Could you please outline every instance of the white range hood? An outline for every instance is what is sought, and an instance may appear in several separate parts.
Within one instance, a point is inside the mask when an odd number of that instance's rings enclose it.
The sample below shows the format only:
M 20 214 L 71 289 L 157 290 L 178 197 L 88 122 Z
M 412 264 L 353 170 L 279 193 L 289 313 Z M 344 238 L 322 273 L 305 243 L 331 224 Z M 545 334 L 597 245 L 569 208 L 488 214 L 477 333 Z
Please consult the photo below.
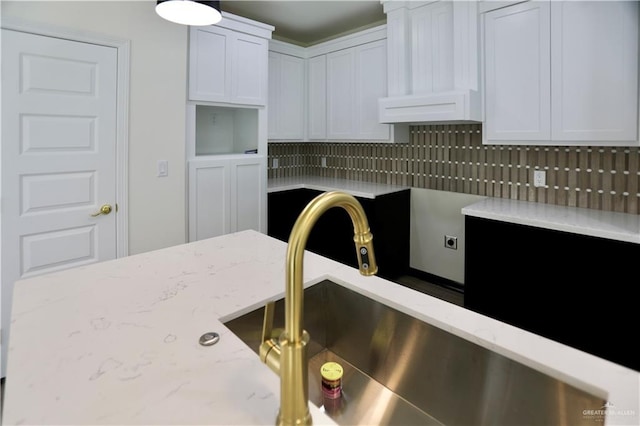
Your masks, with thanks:
M 388 97 L 379 99 L 379 119 L 381 123 L 451 123 L 478 122 L 482 120 L 481 99 L 478 87 L 478 11 L 476 1 L 418 1 L 382 0 L 387 19 Z
M 381 123 L 413 123 L 466 122 L 470 121 L 477 122 L 481 121 L 480 96 L 477 91 L 469 90 L 453 90 L 455 91 L 442 92 L 431 94 L 390 97 L 379 99 L 379 118 Z

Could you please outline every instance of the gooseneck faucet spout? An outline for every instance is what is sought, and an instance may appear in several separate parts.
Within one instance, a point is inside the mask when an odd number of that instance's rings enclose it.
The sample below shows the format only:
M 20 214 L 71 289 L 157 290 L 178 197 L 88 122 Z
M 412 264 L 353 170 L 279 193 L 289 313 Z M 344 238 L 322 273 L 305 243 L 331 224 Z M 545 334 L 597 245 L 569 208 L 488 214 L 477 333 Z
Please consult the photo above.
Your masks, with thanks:
M 312 424 L 312 421 L 308 406 L 308 389 L 307 346 L 310 336 L 303 329 L 303 255 L 310 232 L 317 221 L 331 207 L 341 207 L 346 210 L 352 221 L 354 229 L 354 241 L 361 275 L 374 275 L 377 269 L 372 242 L 373 238 L 369 228 L 367 217 L 360 203 L 352 196 L 343 192 L 335 191 L 322 194 L 310 202 L 300 215 L 294 225 L 289 239 L 286 256 L 285 321 L 285 329 L 276 342 L 271 333 L 271 325 L 273 317 L 273 304 L 266 305 L 265 314 L 265 322 L 263 330 L 263 342 L 260 348 L 260 359 L 281 376 L 281 404 L 277 419 L 277 424 L 286 425 Z

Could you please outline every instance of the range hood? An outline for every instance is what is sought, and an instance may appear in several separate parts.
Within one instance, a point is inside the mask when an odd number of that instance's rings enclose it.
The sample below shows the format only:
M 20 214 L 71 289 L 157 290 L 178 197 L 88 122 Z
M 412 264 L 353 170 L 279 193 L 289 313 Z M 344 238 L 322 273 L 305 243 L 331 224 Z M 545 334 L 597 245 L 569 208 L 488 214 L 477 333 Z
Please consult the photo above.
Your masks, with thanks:
M 379 99 L 379 119 L 381 123 L 408 123 L 413 124 L 428 123 L 477 122 L 481 121 L 481 105 L 480 94 L 473 90 L 455 90 L 429 94 L 400 96 L 383 98 Z
M 387 62 L 388 96 L 378 100 L 380 122 L 388 124 L 397 123 L 451 123 L 478 122 L 482 121 L 481 98 L 478 88 L 478 16 L 477 3 L 473 1 L 422 1 L 382 0 L 387 19 Z

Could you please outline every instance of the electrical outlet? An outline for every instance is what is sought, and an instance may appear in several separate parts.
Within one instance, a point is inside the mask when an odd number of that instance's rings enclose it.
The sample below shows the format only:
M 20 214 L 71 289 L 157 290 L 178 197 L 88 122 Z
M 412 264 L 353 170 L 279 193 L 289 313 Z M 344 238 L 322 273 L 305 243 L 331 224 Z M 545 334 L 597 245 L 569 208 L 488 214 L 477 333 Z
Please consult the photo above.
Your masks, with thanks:
M 326 157 L 321 157 L 321 167 L 326 168 L 327 166 L 327 161 Z
M 277 158 L 273 158 L 272 161 L 272 169 L 277 169 L 279 166 L 279 159 Z
M 546 186 L 546 172 L 543 170 L 534 170 L 533 175 L 534 187 L 542 187 Z
M 457 250 L 457 237 L 448 235 L 444 235 L 444 245 L 445 247 L 450 249 Z

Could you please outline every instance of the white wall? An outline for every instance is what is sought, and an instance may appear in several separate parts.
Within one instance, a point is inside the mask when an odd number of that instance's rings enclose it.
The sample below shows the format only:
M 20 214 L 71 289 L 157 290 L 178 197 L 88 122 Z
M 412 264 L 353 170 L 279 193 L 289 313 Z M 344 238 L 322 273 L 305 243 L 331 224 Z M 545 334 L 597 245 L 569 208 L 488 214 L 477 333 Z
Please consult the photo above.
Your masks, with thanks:
M 411 188 L 411 230 L 410 253 L 410 267 L 460 283 L 464 285 L 464 260 L 465 238 L 464 215 L 461 214 L 461 208 L 487 197 L 426 189 Z M 444 247 L 444 235 L 456 236 L 458 245 L 457 251 Z
M 185 207 L 185 116 L 188 34 L 188 27 L 167 22 L 155 14 L 155 1 L 47 1 L 39 2 L 2 0 L 2 19 L 16 18 L 23 22 L 40 23 L 123 39 L 131 40 L 129 127 L 129 253 L 133 254 L 175 245 L 186 242 Z M 156 178 L 157 160 L 169 160 L 169 177 Z

